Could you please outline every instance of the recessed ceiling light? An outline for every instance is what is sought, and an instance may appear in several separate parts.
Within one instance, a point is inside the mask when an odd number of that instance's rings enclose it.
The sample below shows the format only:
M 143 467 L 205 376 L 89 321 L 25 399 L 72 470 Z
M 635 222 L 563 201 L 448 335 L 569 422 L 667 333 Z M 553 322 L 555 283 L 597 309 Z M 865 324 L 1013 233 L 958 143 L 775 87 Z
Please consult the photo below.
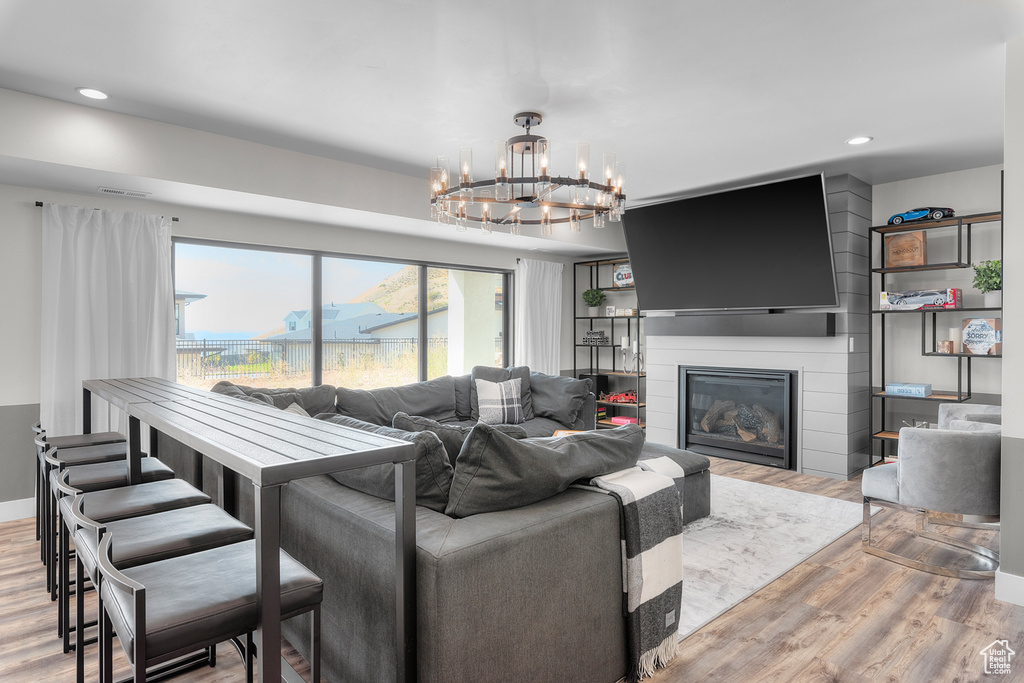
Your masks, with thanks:
M 107 94 L 99 90 L 91 88 L 86 88 L 77 88 L 77 92 L 83 96 L 93 99 L 102 100 L 109 98 Z
M 869 136 L 857 136 L 846 140 L 846 144 L 851 145 L 859 145 L 864 144 L 874 139 Z

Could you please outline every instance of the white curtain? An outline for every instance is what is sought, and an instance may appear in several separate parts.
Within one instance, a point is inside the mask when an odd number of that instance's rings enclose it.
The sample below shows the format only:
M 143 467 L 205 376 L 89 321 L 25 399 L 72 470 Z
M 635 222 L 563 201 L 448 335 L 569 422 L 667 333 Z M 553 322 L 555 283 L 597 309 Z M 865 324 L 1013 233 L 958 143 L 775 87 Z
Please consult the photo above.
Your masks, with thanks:
M 170 218 L 128 212 L 96 210 L 50 204 L 43 205 L 41 329 L 41 423 L 51 435 L 81 433 L 82 379 L 152 376 L 175 379 L 175 355 Z M 108 425 L 103 401 L 93 401 L 94 430 L 118 429 L 117 420 Z
M 520 259 L 516 273 L 515 328 L 516 364 L 529 366 L 531 370 L 554 375 L 560 374 L 560 348 L 562 289 L 562 276 L 563 264 L 529 259 Z

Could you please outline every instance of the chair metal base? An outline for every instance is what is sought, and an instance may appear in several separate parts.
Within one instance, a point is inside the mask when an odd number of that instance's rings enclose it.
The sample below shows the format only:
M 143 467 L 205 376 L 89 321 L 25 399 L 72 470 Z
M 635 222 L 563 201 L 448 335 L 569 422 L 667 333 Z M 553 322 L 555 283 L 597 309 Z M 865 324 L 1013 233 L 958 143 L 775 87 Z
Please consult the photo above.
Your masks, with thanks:
M 991 522 L 967 522 L 930 517 L 928 510 L 898 504 L 883 500 L 864 497 L 863 508 L 862 539 L 862 550 L 867 553 L 914 569 L 938 575 L 961 579 L 993 579 L 999 564 L 999 554 L 991 549 L 969 542 L 956 539 L 931 531 L 931 525 L 948 526 L 986 530 L 999 530 L 998 517 L 993 517 Z M 871 545 L 871 505 L 874 505 L 917 514 L 917 537 L 923 538 L 971 552 L 992 564 L 992 570 L 970 570 L 930 564 Z

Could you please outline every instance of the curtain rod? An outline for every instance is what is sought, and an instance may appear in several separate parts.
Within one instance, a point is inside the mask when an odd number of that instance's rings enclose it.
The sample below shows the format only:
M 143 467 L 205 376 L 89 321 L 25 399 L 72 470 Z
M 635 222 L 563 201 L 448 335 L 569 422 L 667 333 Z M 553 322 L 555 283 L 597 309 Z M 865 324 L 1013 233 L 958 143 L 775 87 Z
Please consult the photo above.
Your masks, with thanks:
M 36 207 L 43 207 L 44 203 L 41 201 L 36 201 L 35 204 Z M 171 217 L 172 222 L 179 222 L 179 218 L 175 216 Z M 96 209 L 94 210 L 98 210 L 100 209 Z

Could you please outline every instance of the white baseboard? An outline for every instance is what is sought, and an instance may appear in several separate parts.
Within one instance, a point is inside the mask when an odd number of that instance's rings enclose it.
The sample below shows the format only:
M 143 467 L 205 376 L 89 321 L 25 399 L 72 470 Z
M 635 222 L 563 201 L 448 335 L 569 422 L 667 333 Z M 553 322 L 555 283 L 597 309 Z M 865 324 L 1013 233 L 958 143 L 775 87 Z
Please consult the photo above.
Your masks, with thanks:
M 997 570 L 995 574 L 995 583 L 994 590 L 995 598 L 1002 601 L 1024 606 L 1024 576 L 1020 576 L 1004 572 Z
M 25 499 L 0 502 L 0 522 L 4 522 L 22 519 L 34 516 L 35 512 L 35 505 L 34 498 L 27 498 Z

